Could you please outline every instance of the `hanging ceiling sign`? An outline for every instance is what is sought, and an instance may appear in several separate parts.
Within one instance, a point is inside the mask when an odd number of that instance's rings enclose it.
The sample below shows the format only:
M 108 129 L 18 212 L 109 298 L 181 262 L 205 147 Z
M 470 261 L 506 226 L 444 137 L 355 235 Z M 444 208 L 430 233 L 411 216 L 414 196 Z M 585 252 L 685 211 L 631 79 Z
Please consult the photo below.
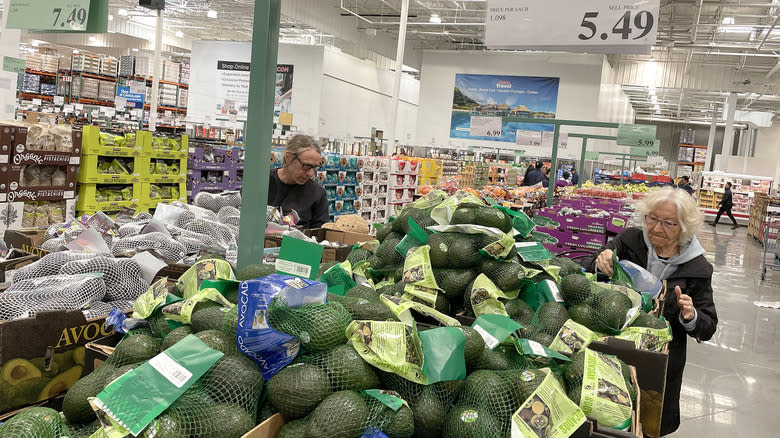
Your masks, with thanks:
M 488 0 L 486 19 L 486 46 L 491 49 L 511 49 L 606 53 L 650 53 L 651 46 L 655 43 L 659 19 L 660 0 L 593 0 L 585 2 L 574 2 L 566 0 Z
M 107 32 L 108 14 L 108 0 L 10 0 L 8 13 L 7 28 L 49 32 L 78 32 L 103 33 Z
M 656 125 L 650 125 L 624 124 L 619 124 L 618 131 L 616 138 L 616 142 L 618 145 L 642 148 L 649 148 L 653 147 L 656 140 Z
M 636 155 L 657 156 L 660 151 L 660 140 L 656 139 L 651 142 L 644 141 L 641 145 L 631 147 L 631 155 Z

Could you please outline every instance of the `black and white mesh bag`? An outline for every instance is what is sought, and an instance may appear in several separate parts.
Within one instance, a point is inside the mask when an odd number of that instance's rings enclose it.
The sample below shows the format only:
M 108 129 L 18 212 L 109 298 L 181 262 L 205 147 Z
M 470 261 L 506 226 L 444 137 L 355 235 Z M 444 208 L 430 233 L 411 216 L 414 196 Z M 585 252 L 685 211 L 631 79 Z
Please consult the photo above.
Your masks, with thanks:
M 240 211 L 235 207 L 230 206 L 226 206 L 221 208 L 217 214 L 218 220 L 222 223 L 231 226 L 235 228 L 239 228 L 240 224 Z
M 100 256 L 89 259 L 69 262 L 63 265 L 60 274 L 71 275 L 93 273 L 102 273 L 106 288 L 105 301 L 124 300 L 133 300 L 149 289 L 149 283 L 143 279 L 140 265 L 134 259 L 120 259 L 111 257 Z
M 238 209 L 241 205 L 241 194 L 238 192 L 230 192 L 219 194 L 214 194 L 206 192 L 200 192 L 194 198 L 193 203 L 197 206 L 205 208 L 216 213 L 226 206 L 230 206 Z
M 14 276 L 14 282 L 18 282 L 30 279 L 47 276 L 51 276 L 59 274 L 62 266 L 69 262 L 88 259 L 95 257 L 95 254 L 87 253 L 78 253 L 70 251 L 65 251 L 48 254 L 39 260 L 18 270 Z
M 112 245 L 112 253 L 115 255 L 136 253 L 148 250 L 154 251 L 158 255 L 166 261 L 174 263 L 182 259 L 186 254 L 186 250 L 184 246 L 168 234 L 160 232 L 149 233 L 126 237 L 118 240 Z
M 198 254 L 202 248 L 207 248 L 216 246 L 214 240 L 211 236 L 184 229 L 170 225 L 166 225 L 166 229 L 177 242 L 181 243 L 185 247 L 187 254 Z
M 229 226 L 213 221 L 206 219 L 198 218 L 190 222 L 185 228 L 186 230 L 201 234 L 204 234 L 212 238 L 214 242 L 214 246 L 225 249 L 237 243 L 237 235 L 235 230 Z
M 77 310 L 86 308 L 104 298 L 106 291 L 106 286 L 100 275 L 88 274 L 75 276 L 57 275 L 29 279 L 15 282 L 4 292 L 0 294 L 0 320 L 11 320 L 32 317 L 38 312 L 45 311 Z

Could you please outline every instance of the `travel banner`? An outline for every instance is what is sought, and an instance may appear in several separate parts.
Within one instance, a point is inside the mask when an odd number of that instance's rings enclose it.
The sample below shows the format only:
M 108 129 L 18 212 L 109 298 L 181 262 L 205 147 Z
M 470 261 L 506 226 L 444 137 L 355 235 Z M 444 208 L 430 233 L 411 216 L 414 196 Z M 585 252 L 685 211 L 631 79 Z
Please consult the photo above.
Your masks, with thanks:
M 274 121 L 277 123 L 280 113 L 291 113 L 291 105 L 293 81 L 293 75 L 294 65 L 277 65 L 276 81 L 275 86 L 274 117 Z
M 456 74 L 451 121 L 450 137 L 474 140 L 487 140 L 511 143 L 516 143 L 517 131 L 553 131 L 553 125 L 543 124 L 543 119 L 554 119 L 556 114 L 559 78 L 492 75 Z M 540 123 L 519 123 L 520 118 L 529 118 L 540 119 Z

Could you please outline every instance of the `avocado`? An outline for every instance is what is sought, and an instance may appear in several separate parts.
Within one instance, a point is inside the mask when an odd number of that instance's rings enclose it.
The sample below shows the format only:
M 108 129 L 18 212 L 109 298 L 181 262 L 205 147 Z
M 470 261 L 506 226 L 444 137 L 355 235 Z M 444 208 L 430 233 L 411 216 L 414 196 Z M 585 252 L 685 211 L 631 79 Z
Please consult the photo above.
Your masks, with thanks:
M 564 306 L 557 302 L 548 302 L 541 305 L 537 311 L 537 323 L 541 331 L 554 337 L 569 318 L 568 312 Z
M 260 424 L 275 414 L 279 412 L 270 402 L 266 399 L 258 408 L 256 419 L 256 424 Z
M 190 434 L 186 427 L 187 421 L 180 418 L 180 417 L 169 412 L 165 412 L 156 419 L 154 421 L 155 438 L 189 438 Z
M 442 438 L 462 438 L 485 437 L 496 437 L 503 436 L 504 432 L 499 421 L 485 410 L 475 406 L 457 406 L 449 411 L 446 418 Z
M 360 298 L 368 300 L 374 300 L 378 299 L 378 293 L 372 287 L 363 285 L 359 285 L 354 287 L 346 292 L 345 296 L 356 298 L 360 299 Z
M 485 345 L 484 340 L 480 334 L 470 326 L 460 326 L 459 329 L 464 333 L 465 339 L 465 347 L 464 351 L 465 361 L 467 367 L 474 365 L 478 362 L 485 349 Z
M 321 263 L 319 267 L 317 276 L 318 278 L 320 277 L 328 270 L 339 263 L 340 262 L 333 261 L 329 262 Z
M 442 289 L 445 296 L 450 301 L 458 299 L 462 296 L 470 282 L 476 277 L 476 272 L 472 269 L 458 269 L 436 268 L 432 270 L 437 284 L 441 290 Z
M 621 330 L 626 321 L 626 314 L 632 305 L 631 300 L 626 296 L 621 293 L 614 291 L 610 291 L 600 298 L 596 309 L 598 317 L 597 320 L 599 326 L 604 333 L 613 334 Z
M 537 369 L 529 369 L 527 370 L 510 372 L 506 377 L 507 383 L 511 393 L 514 398 L 515 402 L 518 407 L 524 403 L 541 384 L 546 377 L 545 373 Z
M 573 273 L 562 278 L 560 291 L 566 303 L 570 305 L 575 305 L 583 303 L 590 297 L 591 293 L 590 281 L 583 275 L 579 273 Z
M 519 263 L 508 261 L 501 261 L 493 259 L 488 259 L 481 264 L 481 269 L 500 290 L 507 292 L 519 290 L 521 287 L 525 278 L 525 271 L 523 266 Z
M 530 325 L 535 313 L 532 307 L 520 298 L 516 298 L 507 301 L 504 305 L 508 316 L 525 327 Z
M 96 417 L 92 409 L 87 400 L 88 397 L 94 397 L 104 389 L 104 374 L 93 372 L 80 379 L 74 383 L 65 395 L 62 406 L 62 412 L 71 424 L 84 424 L 93 421 Z
M 20 412 L 9 421 L 24 420 L 31 419 L 33 423 L 37 423 L 36 426 L 42 424 L 46 425 L 50 434 L 34 433 L 30 436 L 41 437 L 50 436 L 53 438 L 58 438 L 63 433 L 65 425 L 64 424 L 61 416 L 56 410 L 45 407 L 29 407 Z
M 57 363 L 60 370 L 66 370 L 78 364 L 74 360 L 72 351 L 64 351 L 66 352 L 54 353 L 52 360 Z
M 237 272 L 236 277 L 237 281 L 243 281 L 250 280 L 270 275 L 276 272 L 275 266 L 267 264 L 253 264 L 245 267 L 241 269 Z
M 325 368 L 330 380 L 332 391 L 377 389 L 380 385 L 379 379 L 373 367 L 364 360 L 351 344 L 343 344 L 334 348 L 327 353 L 325 360 Z
M 145 361 L 152 358 L 159 353 L 160 347 L 158 340 L 148 335 L 143 334 L 135 336 L 124 337 L 116 347 L 107 360 L 112 365 L 116 367 L 120 367 L 128 364 Z
M 14 406 L 20 406 L 33 403 L 39 400 L 39 396 L 42 390 L 52 379 L 45 377 L 36 377 L 33 378 L 22 380 L 11 386 L 8 396 L 10 403 Z
M 430 248 L 429 253 L 431 265 L 434 268 L 447 268 L 449 264 L 448 260 L 450 237 L 451 233 L 435 233 L 428 237 L 427 243 Z
M 224 313 L 221 328 L 223 332 L 228 336 L 232 338 L 237 338 L 238 306 L 233 306 L 228 311 Z
M 482 354 L 476 363 L 476 367 L 471 368 L 477 370 L 506 370 L 510 368 L 509 359 L 502 348 L 499 346 L 492 350 L 486 346 L 484 349 Z
M 199 332 L 209 330 L 221 330 L 225 314 L 227 309 L 224 309 L 220 307 L 210 307 L 192 313 L 191 320 L 191 325 L 193 332 Z
M 478 251 L 480 247 L 479 242 L 480 237 L 475 235 L 451 233 L 449 234 L 456 234 L 457 237 L 453 239 L 449 246 L 449 262 L 451 267 L 458 268 L 469 268 L 477 265 L 482 257 Z
M 543 331 L 538 331 L 532 334 L 529 339 L 537 342 L 545 347 L 549 347 L 555 339 L 555 336 Z
M 237 340 L 229 337 L 220 330 L 206 330 L 195 334 L 195 336 L 205 343 L 208 347 L 218 351 L 220 351 L 227 355 L 234 354 L 238 351 Z
M 350 262 L 351 266 L 353 266 L 365 260 L 373 254 L 370 250 L 361 247 L 357 247 L 352 249 L 345 260 Z
M 435 438 L 441 436 L 441 431 L 445 421 L 446 412 L 445 407 L 441 400 L 437 397 L 436 393 L 427 386 L 422 392 L 416 401 L 413 406 L 415 437 L 420 438 Z
M 572 355 L 571 360 L 563 375 L 566 384 L 568 388 L 572 388 L 583 383 L 584 368 L 585 350 L 580 350 Z
M 563 278 L 564 277 L 573 274 L 581 274 L 582 272 L 581 266 L 571 259 L 566 257 L 560 257 L 554 256 L 551 261 L 551 264 L 560 267 L 559 275 Z
M 77 365 L 52 378 L 42 390 L 39 394 L 38 400 L 46 400 L 55 396 L 60 393 L 67 391 L 82 376 L 83 366 Z
M 229 394 L 233 397 L 239 399 L 245 399 L 254 396 L 259 393 L 263 383 L 263 376 L 261 370 L 255 362 L 242 354 L 234 354 L 221 357 L 212 367 L 204 377 L 204 384 L 212 397 L 219 400 L 222 395 Z
M 338 301 L 349 313 L 354 320 L 373 320 L 377 321 L 394 320 L 395 318 L 392 312 L 388 307 L 378 300 L 369 300 L 362 298 L 356 298 L 345 296 Z
M 277 305 L 275 301 L 271 306 L 267 315 L 270 326 L 279 331 L 295 337 L 300 340 L 303 348 L 307 351 L 314 351 L 327 350 L 335 346 L 346 342 L 346 328 L 352 320 L 350 313 L 339 303 L 333 301 L 326 304 L 317 303 L 305 304 L 296 308 L 291 308 L 284 305 Z
M 75 364 L 83 366 L 85 365 L 85 361 L 86 351 L 84 346 L 80 346 L 75 348 L 72 350 L 72 357 Z
M 462 392 L 459 400 L 465 401 L 468 404 L 482 407 L 484 409 L 500 422 L 508 424 L 510 418 L 515 409 L 515 401 L 505 381 L 497 372 L 490 370 L 477 370 L 466 377 Z
M 666 323 L 661 319 L 641 310 L 640 309 L 638 316 L 631 325 L 633 327 L 644 327 L 656 329 L 666 329 Z
M 377 228 L 376 235 L 377 240 L 380 242 L 384 241 L 384 240 L 392 231 L 392 222 L 390 222 L 383 224 Z
M 406 405 L 402 405 L 397 412 L 390 409 L 385 409 L 386 413 L 390 416 L 390 422 L 382 429 L 388 438 L 411 438 L 414 432 L 414 415 L 411 409 Z
M 330 382 L 327 373 L 322 369 L 314 365 L 302 363 L 297 363 L 284 368 L 274 375 L 268 382 L 267 389 L 268 401 L 275 407 L 288 419 L 295 419 L 305 417 L 330 393 Z
M 587 304 L 582 304 L 571 306 L 568 310 L 570 319 L 589 328 L 594 329 L 594 318 L 595 316 L 593 308 Z
M 29 360 L 36 368 L 40 370 L 43 377 L 48 377 L 52 378 L 59 374 L 59 365 L 53 359 L 49 361 L 49 370 L 47 371 L 44 357 L 36 357 Z
M 26 379 L 39 378 L 42 376 L 41 371 L 31 362 L 25 359 L 20 358 L 16 358 L 8 361 L 4 364 L 0 370 L 0 377 L 9 383 L 16 384 Z
M 0 425 L 0 436 L 4 437 L 25 438 L 58 438 L 62 433 L 62 425 L 60 421 L 58 424 L 50 413 L 43 413 L 24 415 L 25 410 Z M 48 409 L 48 411 L 54 411 L 47 408 L 28 408 L 31 409 Z M 55 410 L 54 414 L 59 418 Z
M 299 419 L 295 420 L 289 421 L 281 428 L 276 438 L 306 438 L 309 436 L 307 435 L 308 423 L 303 419 Z
M 200 438 L 239 438 L 244 434 L 254 427 L 254 421 L 244 409 L 240 405 L 233 403 L 218 403 L 203 407 L 197 411 L 194 417 L 195 422 L 190 431 L 191 434 Z
M 176 343 L 188 335 L 193 333 L 192 328 L 188 325 L 184 325 L 173 330 L 169 333 L 167 335 L 162 342 L 161 351 L 163 351 L 169 348 Z
M 109 373 L 105 374 L 104 381 L 104 386 L 108 386 L 108 385 L 128 372 L 135 369 L 143 363 L 140 362 L 138 363 L 125 365 L 121 367 L 115 368 Z
M 582 386 L 581 383 L 571 387 L 567 392 L 567 394 L 568 398 L 574 402 L 575 404 L 579 406 L 581 401 Z
M 344 390 L 332 393 L 317 406 L 308 418 L 307 435 L 320 438 L 358 438 L 363 434 L 369 414 L 368 406 L 357 392 Z

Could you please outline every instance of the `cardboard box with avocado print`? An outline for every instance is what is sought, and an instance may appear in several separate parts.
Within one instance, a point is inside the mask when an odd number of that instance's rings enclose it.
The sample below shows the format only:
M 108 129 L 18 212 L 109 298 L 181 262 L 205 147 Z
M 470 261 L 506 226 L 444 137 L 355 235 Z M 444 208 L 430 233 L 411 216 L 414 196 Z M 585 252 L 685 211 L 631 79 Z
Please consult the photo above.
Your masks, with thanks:
M 81 310 L 66 311 L 39 312 L 33 318 L 29 318 L 0 322 L 0 413 L 51 398 L 66 391 L 80 378 L 93 370 L 94 366 L 85 360 L 85 344 L 93 340 L 113 334 L 113 330 L 106 330 L 104 326 L 105 318 L 86 320 Z

